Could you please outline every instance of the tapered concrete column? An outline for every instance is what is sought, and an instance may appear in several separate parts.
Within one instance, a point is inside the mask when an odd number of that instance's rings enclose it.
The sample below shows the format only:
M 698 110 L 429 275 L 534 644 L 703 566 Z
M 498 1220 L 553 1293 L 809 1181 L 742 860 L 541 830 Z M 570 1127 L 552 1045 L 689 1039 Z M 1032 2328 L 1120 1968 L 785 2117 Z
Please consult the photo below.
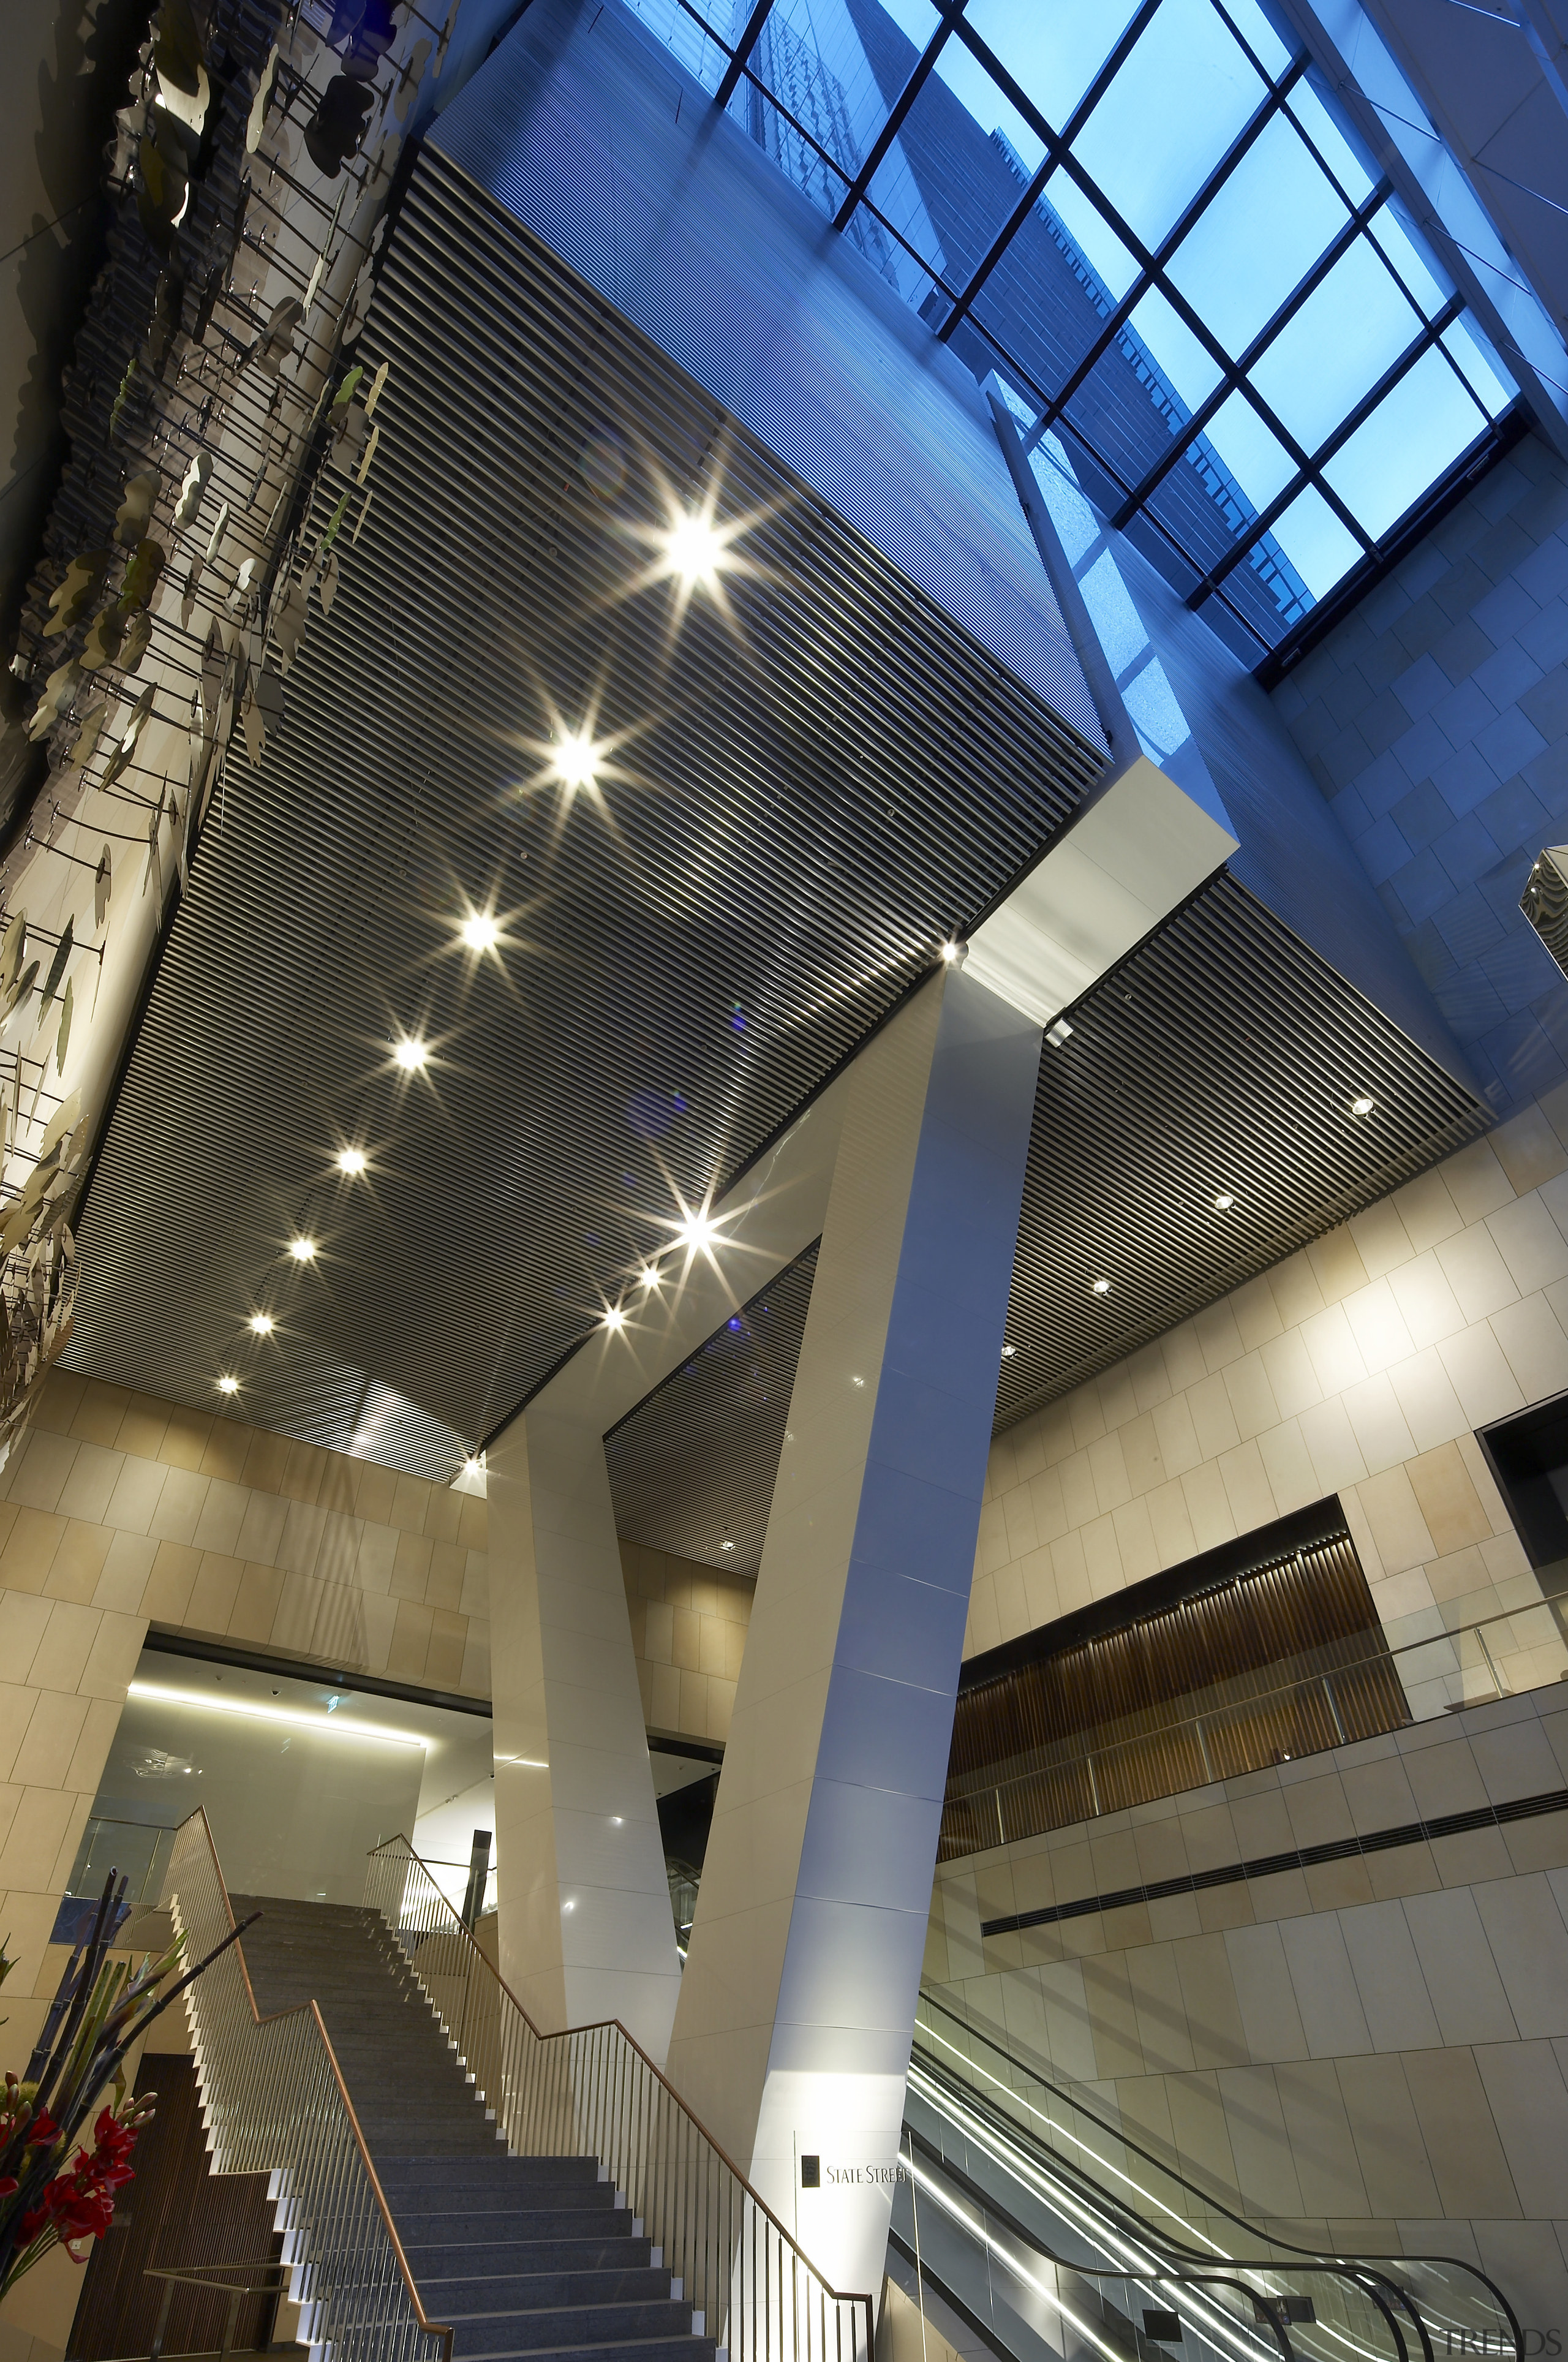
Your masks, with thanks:
M 671 2078 L 823 2270 L 845 2291 L 879 2288 L 903 2098 L 1039 1061 L 1040 1028 L 974 980 L 953 969 L 935 977 L 843 1076 L 843 1131 L 669 2058 Z M 801 2156 L 820 2158 L 821 2189 L 801 2189 Z
M 500 1955 L 502 1972 L 535 2020 L 547 2031 L 617 2017 L 658 2061 L 664 2060 L 679 1981 L 679 1968 L 601 1427 L 576 1407 L 552 1405 L 548 1389 L 488 1452 Z

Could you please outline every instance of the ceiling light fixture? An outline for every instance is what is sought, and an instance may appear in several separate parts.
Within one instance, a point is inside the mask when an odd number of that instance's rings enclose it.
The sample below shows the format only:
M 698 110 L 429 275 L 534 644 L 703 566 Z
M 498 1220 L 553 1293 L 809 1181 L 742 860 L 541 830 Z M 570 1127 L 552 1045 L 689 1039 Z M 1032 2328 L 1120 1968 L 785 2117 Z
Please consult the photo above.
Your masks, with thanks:
M 1004 1343 L 1000 1350 L 1002 1358 L 1015 1358 L 1017 1349 L 1012 1343 Z
M 662 536 L 665 558 L 669 571 L 690 585 L 715 575 L 725 553 L 726 536 L 714 531 L 711 519 L 699 513 L 684 513 Z
M 656 1267 L 650 1265 L 643 1270 L 639 1275 L 641 1284 L 645 1290 L 652 1290 L 659 1286 L 661 1275 Z
M 425 1066 L 429 1053 L 423 1041 L 404 1036 L 395 1044 L 393 1054 L 395 1063 L 405 1071 L 413 1071 Z
M 1099 1296 L 1102 1296 L 1110 1292 L 1111 1284 L 1108 1277 L 1097 1277 L 1092 1284 L 1092 1292 Z
M 279 1708 L 230 1697 L 220 1700 L 204 1694 L 185 1693 L 159 1684 L 132 1680 L 127 1688 L 128 1697 L 221 1712 L 306 1727 L 326 1734 L 378 1740 L 424 1749 L 428 1742 L 420 1735 L 337 1718 L 328 1721 L 326 1716 Z
M 585 734 L 567 732 L 557 740 L 553 758 L 553 768 L 556 776 L 567 787 L 576 789 L 591 787 L 595 781 L 599 760 L 599 751 Z
M 607 1308 L 603 1313 L 602 1325 L 608 1330 L 618 1331 L 625 1326 L 625 1314 L 619 1306 Z
M 720 1548 L 723 1551 L 729 1552 L 735 1549 L 735 1545 L 733 1540 L 726 1539 L 721 1542 Z
M 307 1262 L 314 1259 L 317 1251 L 315 1240 L 308 1237 L 297 1237 L 290 1242 L 289 1253 L 293 1259 L 300 1262 Z
M 952 964 L 958 959 L 960 947 L 955 940 L 945 940 L 940 947 L 940 957 L 944 964 Z
M 264 1312 L 257 1312 L 251 1316 L 248 1325 L 253 1331 L 259 1335 L 267 1335 L 272 1332 L 275 1323 L 273 1317 Z
M 352 1175 L 362 1174 L 367 1168 L 367 1157 L 362 1150 L 353 1147 L 347 1147 L 340 1152 L 336 1160 L 337 1167 L 343 1174 Z
M 1220 1211 L 1228 1211 L 1235 1205 L 1235 1199 L 1232 1194 L 1221 1192 L 1213 1198 L 1214 1209 Z
M 216 1383 L 219 1391 L 226 1395 L 233 1395 L 238 1391 L 239 1381 L 234 1375 L 225 1374 L 217 1378 Z
M 1350 1111 L 1354 1117 L 1364 1118 L 1375 1109 L 1375 1102 L 1373 1097 L 1363 1095 L 1351 1101 Z
M 679 1242 L 691 1248 L 708 1247 L 719 1235 L 719 1226 L 705 1211 L 700 1210 L 687 1215 L 676 1233 Z
M 500 941 L 500 930 L 493 919 L 487 914 L 476 913 L 469 916 L 461 928 L 461 940 L 468 948 L 479 952 L 493 949 Z

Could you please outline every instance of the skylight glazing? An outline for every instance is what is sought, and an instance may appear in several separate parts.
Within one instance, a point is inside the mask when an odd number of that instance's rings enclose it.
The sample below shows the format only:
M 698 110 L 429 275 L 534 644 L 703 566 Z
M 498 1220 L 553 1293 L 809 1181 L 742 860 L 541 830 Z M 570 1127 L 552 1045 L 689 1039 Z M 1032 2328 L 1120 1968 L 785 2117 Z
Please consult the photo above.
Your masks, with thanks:
M 1517 391 L 1317 80 L 1303 49 L 1251 0 L 631 0 L 639 14 L 981 379 L 995 370 L 1026 400 L 1034 420 L 1026 440 L 1058 436 L 1095 502 L 1253 662 L 1262 658 L 1485 438 Z

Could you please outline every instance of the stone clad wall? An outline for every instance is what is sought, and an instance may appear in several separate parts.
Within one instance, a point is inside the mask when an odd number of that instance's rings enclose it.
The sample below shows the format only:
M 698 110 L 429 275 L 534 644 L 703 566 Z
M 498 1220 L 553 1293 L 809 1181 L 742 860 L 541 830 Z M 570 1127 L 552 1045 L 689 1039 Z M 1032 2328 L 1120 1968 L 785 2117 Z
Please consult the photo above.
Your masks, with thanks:
M 46 1945 L 149 1621 L 480 1697 L 490 1694 L 486 1504 L 436 1484 L 57 1370 L 50 1380 L 37 1422 L 0 1477 L 0 1924 L 19 1963 L 5 1992 L 16 2047 L 30 2044 Z

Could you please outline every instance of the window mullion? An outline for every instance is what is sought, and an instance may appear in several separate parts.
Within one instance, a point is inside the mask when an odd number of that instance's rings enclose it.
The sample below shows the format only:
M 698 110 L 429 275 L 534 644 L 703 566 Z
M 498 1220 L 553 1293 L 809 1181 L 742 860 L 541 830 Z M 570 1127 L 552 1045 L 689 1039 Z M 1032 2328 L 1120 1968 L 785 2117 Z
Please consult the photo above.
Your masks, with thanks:
M 1232 392 L 1247 386 L 1248 373 L 1358 237 L 1392 192 L 1392 182 L 1385 178 L 1353 214 L 1309 270 L 1233 363 L 1227 367 L 1218 385 L 1198 408 L 1184 432 L 1156 461 L 1110 522 L 1121 530 L 1134 511 L 1143 506 L 1178 459 L 1183 457 Z
M 1455 295 L 1413 341 L 1310 457 L 1309 461 L 1253 521 L 1247 533 L 1188 595 L 1186 605 L 1196 610 L 1309 484 L 1319 491 L 1338 513 L 1345 514 L 1344 504 L 1321 478 L 1321 470 L 1463 312 L 1463 300 Z M 1358 523 L 1354 527 L 1355 535 L 1368 550 L 1375 546 Z
M 894 103 L 858 173 L 851 182 L 833 224 L 836 230 L 845 231 L 932 71 L 967 0 L 941 0 L 942 19 L 915 65 L 900 96 Z

